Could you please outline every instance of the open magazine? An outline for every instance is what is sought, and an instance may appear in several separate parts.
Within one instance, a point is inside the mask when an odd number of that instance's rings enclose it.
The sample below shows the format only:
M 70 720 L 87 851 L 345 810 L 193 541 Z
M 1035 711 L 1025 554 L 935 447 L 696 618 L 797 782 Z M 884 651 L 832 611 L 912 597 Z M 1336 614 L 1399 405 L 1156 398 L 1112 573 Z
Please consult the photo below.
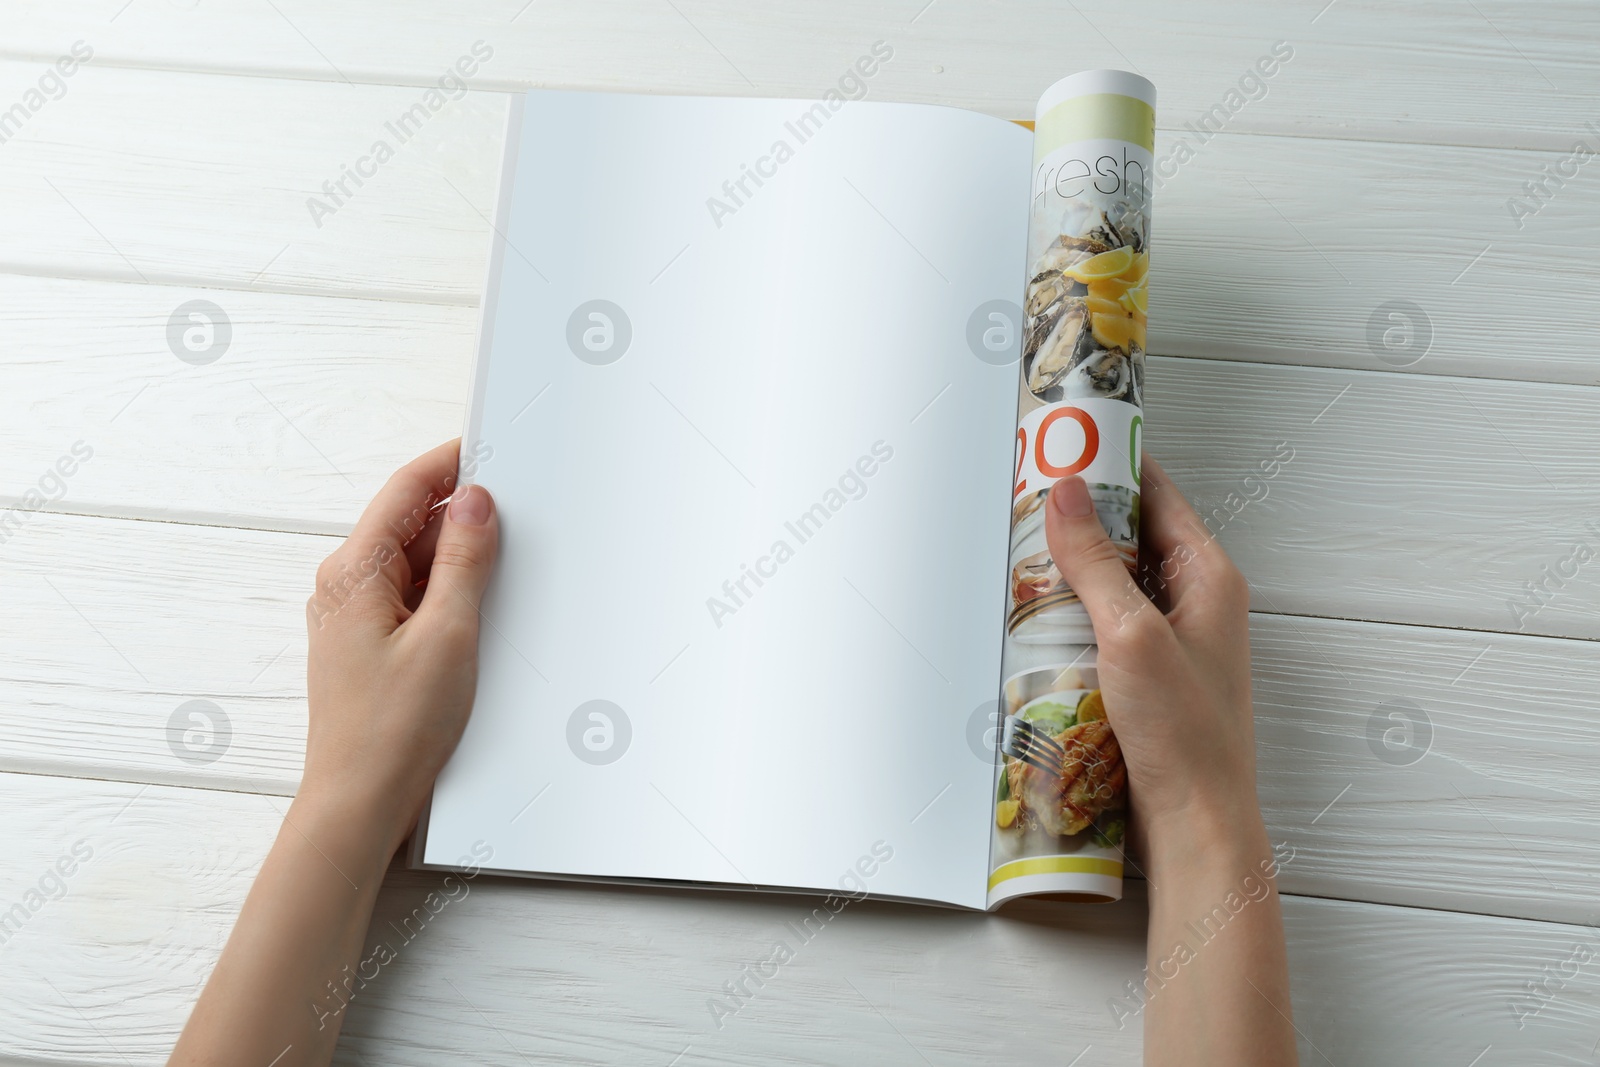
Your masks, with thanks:
M 1106 901 L 1121 896 L 1127 774 L 1101 698 L 1089 617 L 1049 557 L 1042 508 L 1055 480 L 1080 474 L 1130 569 L 1137 554 L 1155 93 L 1147 80 L 1119 71 L 1090 71 L 1061 80 L 1041 97 L 1032 129 L 962 110 L 861 100 L 894 49 L 879 41 L 821 102 L 533 91 L 512 101 L 460 475 L 494 493 L 502 522 L 502 554 L 483 609 L 479 687 L 472 719 L 412 843 L 412 865 L 553 878 L 827 893 L 829 913 L 864 895 L 984 909 L 1026 894 Z

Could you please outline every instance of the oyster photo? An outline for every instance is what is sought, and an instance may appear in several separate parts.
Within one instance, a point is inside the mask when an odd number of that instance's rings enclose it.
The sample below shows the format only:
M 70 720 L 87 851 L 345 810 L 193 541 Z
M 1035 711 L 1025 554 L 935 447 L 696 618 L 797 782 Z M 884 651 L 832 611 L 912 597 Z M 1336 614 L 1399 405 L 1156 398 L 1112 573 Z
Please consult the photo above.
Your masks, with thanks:
M 1090 211 L 1074 204 L 1063 217 L 1061 232 L 1035 261 L 1026 292 L 1024 308 L 1023 376 L 1027 391 L 1040 401 L 1051 402 L 1077 397 L 1106 397 L 1141 404 L 1147 320 L 1148 224 L 1144 213 L 1122 200 L 1106 209 Z

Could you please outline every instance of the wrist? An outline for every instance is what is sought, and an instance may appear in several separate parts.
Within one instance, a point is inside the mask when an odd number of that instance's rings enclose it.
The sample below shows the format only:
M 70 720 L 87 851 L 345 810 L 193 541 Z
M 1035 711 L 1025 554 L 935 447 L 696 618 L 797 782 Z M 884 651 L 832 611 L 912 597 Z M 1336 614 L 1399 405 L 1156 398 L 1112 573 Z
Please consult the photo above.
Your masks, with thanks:
M 1145 821 L 1146 858 L 1153 883 L 1159 884 L 1169 875 L 1186 882 L 1208 877 L 1237 878 L 1246 873 L 1262 873 L 1272 863 L 1273 851 L 1260 811 L 1252 796 L 1189 805 L 1181 810 L 1148 817 Z
M 332 857 L 336 853 L 352 862 L 383 871 L 411 828 L 411 818 L 379 791 L 364 788 L 359 785 L 325 783 L 308 778 L 303 780 L 289 811 L 295 828 Z

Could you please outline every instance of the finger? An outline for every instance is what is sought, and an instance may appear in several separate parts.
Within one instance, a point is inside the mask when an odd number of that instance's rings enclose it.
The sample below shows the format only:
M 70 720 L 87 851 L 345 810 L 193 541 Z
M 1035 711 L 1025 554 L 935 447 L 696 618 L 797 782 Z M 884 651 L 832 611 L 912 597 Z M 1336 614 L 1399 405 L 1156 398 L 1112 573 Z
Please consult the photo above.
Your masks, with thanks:
M 481 485 L 462 486 L 444 510 L 422 601 L 413 620 L 425 627 L 457 633 L 476 646 L 481 604 L 498 547 L 498 525 L 497 512 L 490 494 Z
M 1138 589 L 1121 556 L 1098 519 L 1086 484 L 1080 477 L 1061 478 L 1051 490 L 1046 517 L 1046 535 L 1052 561 L 1088 611 L 1098 642 L 1105 646 L 1127 638 L 1153 636 L 1160 640 L 1172 640 L 1169 627 L 1149 599 Z
M 1166 596 L 1175 629 L 1190 618 L 1211 622 L 1217 610 L 1234 611 L 1240 595 L 1247 597 L 1242 575 L 1173 481 L 1153 458 L 1146 455 L 1142 459 L 1141 500 L 1141 536 L 1160 558 L 1150 582 Z M 1145 590 L 1153 592 L 1149 583 Z
M 420 604 L 440 532 L 444 524 L 443 511 L 447 505 L 442 502 L 433 508 L 427 525 L 404 547 L 409 570 L 410 583 L 405 595 L 408 609 L 413 610 Z
M 1185 544 L 1196 552 L 1214 542 L 1214 537 L 1178 487 L 1153 456 L 1146 452 L 1141 456 L 1141 510 L 1145 520 L 1153 520 L 1140 532 L 1147 535 L 1146 540 L 1166 556 Z
M 332 557 L 338 564 L 368 574 L 381 574 L 397 595 L 402 597 L 412 582 L 412 572 L 404 548 L 426 529 L 432 507 L 450 494 L 455 484 L 460 442 L 459 438 L 434 448 L 393 473 L 362 514 L 343 546 Z
M 1153 575 L 1144 588 L 1151 596 L 1160 591 L 1175 606 L 1192 582 L 1196 569 L 1195 562 L 1216 547 L 1213 536 L 1175 484 L 1155 460 L 1146 453 L 1141 463 L 1140 507 L 1141 511 L 1140 534 L 1142 545 L 1156 557 Z

